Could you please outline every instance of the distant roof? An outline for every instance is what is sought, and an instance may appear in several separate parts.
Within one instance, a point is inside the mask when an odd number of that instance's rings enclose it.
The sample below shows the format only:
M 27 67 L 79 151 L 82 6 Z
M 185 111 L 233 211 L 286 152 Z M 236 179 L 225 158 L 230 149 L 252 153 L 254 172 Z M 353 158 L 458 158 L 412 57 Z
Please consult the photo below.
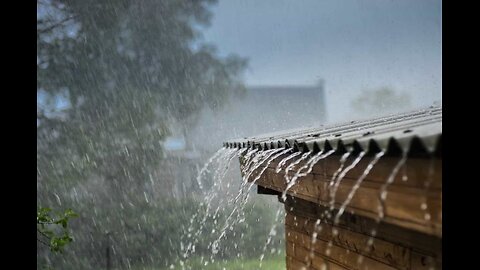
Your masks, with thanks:
M 442 116 L 442 107 L 433 107 L 376 118 L 359 121 L 353 121 L 329 126 L 305 129 L 297 129 L 267 134 L 246 138 L 234 139 L 224 143 L 224 147 L 235 148 L 257 148 L 262 149 L 285 148 L 291 148 L 295 151 L 327 151 L 334 150 L 338 152 L 352 151 L 357 152 L 364 151 L 371 153 L 385 151 L 389 154 L 397 154 L 403 151 L 412 154 L 441 154 Z
M 277 86 L 273 85 L 267 86 L 247 86 L 247 90 L 250 94 L 261 95 L 272 95 L 269 97 L 274 97 L 280 95 L 295 95 L 302 94 L 300 95 L 309 94 L 318 94 L 323 95 L 324 87 L 322 83 L 317 85 L 281 85 Z
M 247 86 L 247 89 L 264 90 L 274 90 L 276 91 L 284 89 L 287 90 L 297 90 L 295 89 L 301 90 L 305 90 L 320 89 L 324 87 L 322 83 L 317 85 L 253 85 Z

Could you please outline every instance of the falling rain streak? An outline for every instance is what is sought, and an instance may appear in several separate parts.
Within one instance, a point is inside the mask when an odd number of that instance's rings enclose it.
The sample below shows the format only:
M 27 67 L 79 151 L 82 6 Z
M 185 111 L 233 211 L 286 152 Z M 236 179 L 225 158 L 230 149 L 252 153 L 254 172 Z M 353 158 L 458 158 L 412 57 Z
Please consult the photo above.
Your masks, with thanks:
M 387 179 L 370 179 L 384 158 L 382 151 L 366 162 L 366 152 L 337 152 L 337 141 L 349 138 L 344 145 L 349 150 L 351 139 L 366 132 L 362 139 L 374 139 L 403 116 L 413 123 L 419 114 L 395 114 L 368 121 L 350 121 L 352 116 L 361 118 L 401 111 L 441 101 L 441 80 L 438 71 L 441 45 L 441 5 L 375 3 L 371 9 L 355 3 L 337 5 L 337 1 L 309 1 L 294 6 L 277 3 L 258 5 L 241 1 L 184 0 L 168 1 L 75 1 L 37 0 L 37 269 L 238 269 L 279 268 L 274 264 L 284 260 L 285 206 L 313 197 L 323 213 L 315 213 L 311 243 L 327 235 L 334 220 L 344 220 L 368 185 L 381 185 L 380 194 L 372 196 L 373 205 L 378 201 L 377 227 L 382 221 L 394 219 L 391 204 L 401 186 L 419 188 L 416 173 L 407 172 L 406 153 L 395 165 Z M 442 160 L 431 159 L 428 175 L 423 171 L 420 197 L 412 204 L 417 212 L 416 220 L 432 230 L 438 230 L 438 193 L 436 165 Z M 353 46 L 352 55 L 336 55 L 339 43 Z M 229 147 L 217 148 L 220 141 L 231 137 L 244 138 Z M 301 142 L 317 142 L 326 137 L 330 142 L 303 149 Z M 423 135 L 415 128 L 399 131 L 398 136 Z M 320 73 L 309 65 L 321 58 L 326 69 Z M 428 119 L 438 119 L 436 108 L 425 112 Z M 43 210 L 52 218 L 52 222 L 40 223 Z M 356 75 L 344 81 L 338 70 Z M 258 184 L 258 193 L 268 193 L 276 196 L 254 196 Z M 365 56 L 360 52 L 372 49 L 377 53 Z M 419 85 L 426 90 L 419 94 L 413 87 Z M 365 163 L 363 174 L 354 168 Z M 310 262 L 317 253 L 311 245 Z M 393 47 L 389 54 L 377 48 Z M 345 125 L 328 125 L 345 119 Z M 53 252 L 59 242 L 61 254 Z M 344 33 L 330 34 L 341 28 Z M 298 68 L 301 62 L 307 72 Z M 363 84 L 372 89 L 359 89 Z
M 291 153 L 293 149 L 287 148 L 283 148 L 264 150 L 244 148 L 240 149 L 222 148 L 215 153 L 204 165 L 198 173 L 196 180 L 199 186 L 203 187 L 202 191 L 204 198 L 197 211 L 191 218 L 188 226 L 185 230 L 180 247 L 182 251 L 182 258 L 179 263 L 182 269 L 187 269 L 189 260 L 195 252 L 196 245 L 201 241 L 200 237 L 204 231 L 207 220 L 214 219 L 215 228 L 209 232 L 213 235 L 217 235 L 209 245 L 211 249 L 211 254 L 209 258 L 202 257 L 203 264 L 207 265 L 215 262 L 216 255 L 222 252 L 222 242 L 227 236 L 228 232 L 233 232 L 238 224 L 243 223 L 245 219 L 244 209 L 247 204 L 251 190 L 269 167 L 272 162 L 280 157 L 283 157 L 276 168 L 282 170 L 282 166 L 288 161 L 300 155 L 298 152 Z M 230 197 L 225 196 L 221 196 L 221 188 L 224 184 L 223 181 L 230 182 L 225 177 L 231 162 L 236 157 L 241 160 L 240 167 L 242 178 L 240 185 L 236 194 Z M 277 224 L 282 212 L 282 208 L 278 208 L 275 217 L 260 257 L 260 268 L 267 251 L 267 249 L 276 233 Z M 301 177 L 300 173 L 304 170 L 308 173 L 317 162 L 324 157 L 330 155 L 333 151 L 323 155 L 318 154 L 309 159 L 306 166 L 297 171 L 295 178 Z M 291 164 L 285 168 L 286 174 L 302 161 L 306 159 L 312 153 L 308 152 L 303 154 L 301 158 L 296 160 L 293 166 Z M 232 208 L 222 224 L 220 220 L 216 220 L 220 211 L 230 207 Z M 209 189 L 206 188 L 205 180 L 209 172 L 213 172 L 212 177 L 212 182 Z M 217 205 L 216 209 L 213 204 Z
M 236 225 L 245 222 L 244 209 L 247 204 L 251 190 L 269 167 L 273 161 L 282 157 L 275 169 L 276 174 L 284 170 L 284 178 L 287 185 L 281 197 L 284 202 L 288 191 L 297 183 L 300 178 L 308 175 L 319 161 L 332 155 L 335 151 L 331 150 L 327 152 L 321 151 L 312 155 L 312 151 L 304 153 L 294 152 L 289 148 L 283 148 L 264 150 L 244 148 L 240 149 L 222 148 L 215 153 L 204 165 L 198 173 L 196 180 L 204 195 L 204 199 L 197 211 L 190 219 L 189 225 L 185 230 L 180 247 L 183 253 L 182 258 L 179 263 L 182 269 L 187 269 L 189 260 L 195 252 L 201 236 L 204 231 L 207 220 L 214 219 L 215 228 L 209 232 L 217 237 L 208 245 L 211 249 L 211 254 L 208 259 L 202 256 L 202 263 L 206 265 L 214 263 L 222 248 L 222 242 L 229 232 L 233 232 Z M 241 161 L 240 166 L 242 178 L 239 188 L 235 196 L 229 197 L 220 196 L 222 187 L 229 179 L 224 179 L 231 162 L 237 156 Z M 332 179 L 339 175 L 334 187 L 336 189 L 347 172 L 355 166 L 366 153 L 362 152 L 347 168 L 343 169 L 343 165 L 350 154 L 343 155 L 340 161 L 341 166 Z M 276 227 L 283 208 L 278 208 L 267 239 L 261 251 L 259 265 L 260 269 L 268 247 L 276 233 Z M 216 219 L 220 211 L 228 206 L 232 207 L 222 226 L 218 227 L 220 223 Z M 312 244 L 316 241 L 317 230 L 321 230 L 319 218 L 315 225 L 315 231 L 312 236 Z M 359 179 L 360 183 L 381 155 L 377 154 L 376 159 L 371 162 L 364 173 L 364 177 Z M 208 185 L 203 182 L 211 172 L 212 183 Z M 303 162 L 305 163 L 298 168 L 294 168 Z M 210 187 L 207 191 L 206 186 Z
M 215 262 L 217 256 L 223 252 L 222 242 L 227 236 L 228 232 L 232 232 L 237 225 L 245 222 L 245 213 L 244 209 L 248 201 L 251 189 L 269 168 L 274 172 L 283 176 L 286 186 L 282 192 L 280 198 L 284 202 L 294 186 L 304 177 L 312 173 L 314 167 L 322 160 L 332 156 L 336 150 L 320 151 L 315 154 L 311 151 L 305 152 L 295 152 L 290 148 L 281 148 L 265 150 L 245 148 L 236 149 L 222 148 L 213 155 L 199 172 L 197 181 L 200 185 L 208 172 L 215 167 L 210 190 L 203 190 L 206 195 L 201 206 L 205 208 L 191 218 L 184 242 L 184 253 L 183 258 L 186 262 L 195 251 L 195 245 L 197 244 L 207 218 L 215 218 L 220 210 L 228 205 L 232 207 L 222 225 L 216 222 L 218 226 L 209 233 L 216 236 L 210 244 L 211 254 L 209 258 L 203 258 L 205 265 Z M 339 166 L 334 172 L 327 186 L 329 198 L 326 209 L 314 223 L 310 241 L 310 251 L 305 259 L 310 266 L 315 255 L 314 248 L 318 235 L 323 229 L 322 223 L 330 219 L 331 234 L 334 238 L 338 236 L 339 232 L 335 227 L 353 199 L 357 191 L 375 166 L 385 154 L 385 151 L 380 151 L 373 156 L 357 179 L 353 182 L 349 191 L 343 201 L 338 201 L 337 193 L 348 173 L 357 166 L 366 155 L 366 151 L 360 151 L 349 165 L 346 164 L 348 158 L 352 156 L 352 152 L 346 152 L 340 157 Z M 370 235 L 363 248 L 359 247 L 357 264 L 362 263 L 365 254 L 371 251 L 378 227 L 385 215 L 385 204 L 388 188 L 394 181 L 401 169 L 405 167 L 407 158 L 406 151 L 394 166 L 379 190 L 378 199 L 378 215 L 376 219 L 376 225 L 371 228 Z M 217 198 L 220 187 L 231 162 L 237 156 L 240 160 L 240 167 L 242 178 L 238 191 L 227 198 Z M 267 253 L 267 249 L 276 233 L 276 229 L 283 208 L 278 208 L 267 239 L 261 251 L 258 268 L 262 268 L 262 263 Z M 425 184 L 425 197 L 433 177 L 433 160 L 429 169 L 429 177 Z M 324 252 L 328 257 L 334 244 L 333 239 L 328 242 Z M 214 211 L 211 205 L 216 199 L 217 207 Z M 193 224 L 201 224 L 195 232 Z M 277 162 L 274 168 L 270 167 L 273 161 Z M 425 210 L 429 209 L 422 204 L 420 209 Z
M 342 204 L 339 209 L 339 210 L 336 215 L 334 221 L 335 225 L 339 223 L 340 218 L 344 212 L 346 208 L 352 199 L 358 189 L 363 181 L 369 173 L 370 171 L 373 167 L 385 153 L 386 152 L 380 151 L 382 152 L 377 153 L 370 162 L 367 166 L 362 174 L 357 180 L 353 186 L 346 199 Z

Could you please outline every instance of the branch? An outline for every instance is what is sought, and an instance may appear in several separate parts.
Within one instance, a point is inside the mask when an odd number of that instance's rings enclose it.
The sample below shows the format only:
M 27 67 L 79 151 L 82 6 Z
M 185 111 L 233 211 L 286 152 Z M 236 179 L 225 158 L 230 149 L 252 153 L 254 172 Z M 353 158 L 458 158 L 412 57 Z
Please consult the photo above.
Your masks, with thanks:
M 43 224 L 41 225 L 48 224 L 58 224 L 54 222 L 37 222 L 37 224 Z
M 50 31 L 57 27 L 61 26 L 64 23 L 75 18 L 76 16 L 69 16 L 71 17 L 67 17 L 58 22 L 51 25 L 50 26 L 43 29 L 37 29 L 37 34 L 42 34 Z
M 37 228 L 37 230 L 40 234 L 49 239 L 51 238 L 43 232 L 41 231 Z
M 37 241 L 50 248 L 52 246 L 50 244 L 46 243 L 43 241 L 37 238 Z

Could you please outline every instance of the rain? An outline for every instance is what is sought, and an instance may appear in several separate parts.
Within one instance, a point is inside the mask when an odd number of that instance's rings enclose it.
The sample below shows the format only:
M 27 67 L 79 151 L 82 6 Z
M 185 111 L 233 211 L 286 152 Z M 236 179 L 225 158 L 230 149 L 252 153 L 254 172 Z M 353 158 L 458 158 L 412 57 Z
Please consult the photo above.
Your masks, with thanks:
M 349 123 L 355 132 L 357 121 L 442 104 L 441 35 L 441 1 L 388 1 L 186 0 L 82 0 L 37 0 L 37 269 L 126 269 L 130 270 L 171 269 L 286 269 L 286 230 L 284 225 L 287 214 L 284 204 L 322 161 L 335 159 L 338 164 L 328 182 L 325 210 L 313 224 L 308 255 L 312 261 L 318 236 L 330 229 L 333 236 L 339 233 L 333 226 L 340 222 L 365 179 L 387 156 L 384 148 L 373 154 L 362 151 L 349 151 L 339 154 L 333 149 L 296 151 L 288 145 L 267 149 L 245 145 L 227 146 L 223 142 L 250 138 L 267 140 L 287 131 L 294 139 L 303 136 L 302 132 L 340 123 Z M 407 152 L 403 151 L 380 185 L 379 202 L 370 239 L 362 249 L 371 250 L 379 226 L 385 220 L 389 190 L 397 177 L 409 185 Z M 257 193 L 257 184 L 272 174 L 279 174 L 286 187 L 276 196 Z M 435 160 L 431 158 L 424 187 L 425 198 L 435 187 Z M 336 205 L 339 189 L 345 180 L 354 182 L 343 203 Z M 429 202 L 427 198 L 418 205 L 426 221 L 433 219 Z M 372 128 L 390 121 L 388 117 L 371 123 Z M 357 179 L 349 179 L 349 172 L 361 169 Z M 335 244 L 329 241 L 325 250 L 328 256 Z M 334 136 L 335 127 L 324 131 Z

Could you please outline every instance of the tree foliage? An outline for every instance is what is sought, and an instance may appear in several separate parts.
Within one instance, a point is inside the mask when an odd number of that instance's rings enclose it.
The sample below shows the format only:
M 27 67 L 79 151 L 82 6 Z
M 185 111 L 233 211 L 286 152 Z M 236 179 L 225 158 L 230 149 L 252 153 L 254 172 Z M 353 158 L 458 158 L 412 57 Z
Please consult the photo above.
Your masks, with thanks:
M 407 109 L 410 107 L 410 98 L 408 94 L 404 93 L 396 93 L 392 88 L 386 87 L 380 87 L 382 88 L 367 90 L 363 90 L 361 94 L 356 97 L 351 103 L 352 108 L 357 112 L 365 116 L 369 116 L 378 115 L 378 113 L 392 113 Z
M 57 165 L 57 177 L 75 179 L 87 177 L 93 173 L 107 178 L 117 185 L 128 179 L 148 177 L 148 168 L 161 158 L 161 147 L 159 143 L 168 133 L 168 121 L 187 121 L 206 104 L 212 107 L 220 106 L 231 93 L 243 89 L 237 77 L 246 64 L 244 60 L 233 56 L 223 59 L 216 56 L 212 47 L 197 45 L 199 49 L 192 49 L 199 34 L 192 24 L 208 24 L 211 14 L 206 7 L 215 1 L 207 0 L 141 1 L 119 0 L 98 1 L 90 0 L 74 1 L 52 0 L 45 3 L 39 2 L 39 6 L 45 6 L 37 22 L 37 92 L 51 98 L 63 97 L 68 106 L 59 116 L 45 113 L 46 103 L 40 104 L 37 117 L 39 123 L 37 144 L 39 151 L 46 158 L 38 160 L 40 168 L 50 167 L 52 159 L 63 163 Z
M 74 256 L 78 268 L 97 268 L 105 247 L 104 231 L 113 231 L 112 235 L 120 235 L 115 251 L 124 255 L 122 263 L 126 265 L 136 261 L 145 261 L 145 253 L 126 252 L 143 239 L 167 239 L 166 230 L 178 235 L 178 228 L 161 218 L 162 213 L 171 213 L 169 220 L 178 219 L 182 214 L 177 211 L 187 202 L 171 202 L 165 198 L 150 205 L 147 198 L 151 192 L 152 178 L 163 158 L 162 140 L 170 134 L 169 126 L 173 122 L 187 127 L 194 124 L 199 111 L 206 105 L 214 109 L 223 105 L 231 96 L 244 91 L 241 76 L 247 61 L 237 56 L 219 57 L 212 45 L 201 43 L 200 29 L 208 25 L 212 15 L 209 9 L 215 0 L 101 0 L 37 0 L 37 183 L 38 205 L 67 206 L 83 214 L 71 227 L 78 240 L 63 256 Z M 61 248 L 72 239 L 63 235 L 53 241 L 56 248 Z M 44 208 L 38 212 L 42 220 L 53 222 Z M 158 251 L 168 257 L 169 252 L 166 247 Z M 58 259 L 66 269 L 69 261 Z M 146 212 L 151 213 L 154 221 L 147 220 Z M 81 258 L 73 255 L 78 253 L 85 255 Z M 150 237 L 148 233 L 155 233 L 156 237 Z M 161 178 L 159 184 L 169 179 Z M 42 229 L 47 236 L 54 236 Z
M 69 209 L 66 210 L 62 213 L 56 215 L 52 215 L 50 208 L 43 207 L 38 209 L 37 214 L 37 241 L 49 247 L 52 252 L 62 252 L 64 247 L 68 244 L 73 241 L 73 239 L 68 230 L 68 223 L 70 219 L 79 216 L 73 210 Z

